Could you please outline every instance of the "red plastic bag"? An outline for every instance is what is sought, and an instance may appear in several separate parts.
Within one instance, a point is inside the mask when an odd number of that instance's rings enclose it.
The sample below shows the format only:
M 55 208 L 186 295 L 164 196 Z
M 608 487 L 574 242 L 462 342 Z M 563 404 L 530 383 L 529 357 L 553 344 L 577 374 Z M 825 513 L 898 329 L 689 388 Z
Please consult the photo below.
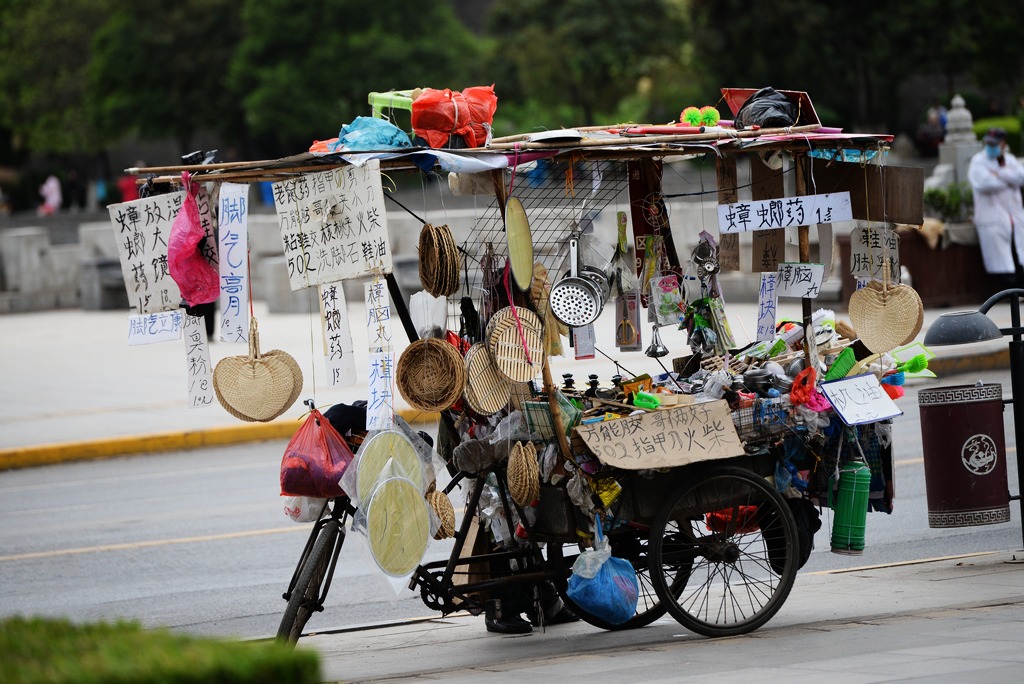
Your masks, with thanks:
M 287 445 L 282 461 L 280 474 L 281 494 L 289 496 L 334 497 L 345 494 L 340 485 L 340 479 L 354 457 L 346 442 L 321 413 L 314 409 Z
M 411 123 L 415 134 L 426 139 L 432 149 L 448 147 L 450 135 L 461 135 L 470 147 L 480 147 L 485 144 L 497 105 L 497 98 L 493 85 L 469 87 L 461 91 L 426 89 L 412 103 Z
M 205 237 L 197 201 L 198 185 L 190 181 L 189 172 L 183 172 L 182 179 L 186 189 L 186 198 L 173 223 L 168 241 L 168 264 L 170 276 L 178 286 L 182 296 L 189 306 L 209 303 L 218 300 L 220 286 L 218 269 L 202 255 L 199 247 Z

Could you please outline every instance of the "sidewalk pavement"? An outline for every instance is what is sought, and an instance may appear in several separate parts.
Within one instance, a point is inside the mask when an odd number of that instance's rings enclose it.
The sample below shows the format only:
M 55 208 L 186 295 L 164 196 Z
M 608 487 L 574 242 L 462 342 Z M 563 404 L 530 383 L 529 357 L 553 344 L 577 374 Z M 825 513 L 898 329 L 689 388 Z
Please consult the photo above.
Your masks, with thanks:
M 187 408 L 185 344 L 171 343 L 128 347 L 126 311 L 59 310 L 0 317 L 4 390 L 0 398 L 0 470 L 66 461 L 289 438 L 298 427 L 306 409 L 299 401 L 281 417 L 269 423 L 245 423 L 228 414 L 218 403 L 199 409 Z M 367 390 L 365 365 L 358 365 L 358 384 L 347 388 L 332 387 L 326 382 L 318 314 L 269 314 L 259 302 L 255 307 L 262 350 L 282 349 L 296 358 L 305 376 L 301 399 L 313 398 L 318 407 L 365 398 Z M 962 347 L 935 348 L 931 367 L 940 376 L 977 371 L 1008 367 L 1007 342 L 999 340 Z M 658 363 L 641 352 L 621 353 L 613 345 L 614 314 L 611 305 L 595 325 L 597 347 L 618 361 L 623 375 L 663 372 Z M 576 360 L 570 356 L 552 359 L 552 375 L 560 383 L 562 373 L 572 373 L 578 386 L 584 385 L 592 372 L 607 385 L 617 366 L 601 355 L 589 360 Z M 756 321 L 756 303 L 727 304 L 727 312 L 738 344 L 751 338 Z M 361 302 L 349 307 L 357 360 L 366 361 L 367 334 L 359 323 L 365 319 Z M 672 357 L 689 354 L 684 332 L 664 327 L 660 334 L 671 355 L 659 360 L 670 369 Z M 248 354 L 246 345 L 215 342 L 210 346 L 213 365 L 226 356 Z M 435 419 L 409 408 L 396 393 L 396 410 L 411 422 Z M 783 301 L 778 315 L 800 319 L 799 303 Z M 1000 326 L 1009 326 L 1009 310 L 998 306 L 991 316 Z M 394 334 L 398 353 L 408 343 L 397 319 Z M 927 327 L 943 310 L 928 310 L 918 340 L 923 340 Z M 649 340 L 650 328 L 643 329 L 645 347 Z
M 668 616 L 638 630 L 606 632 L 581 622 L 553 627 L 527 635 L 503 636 L 486 632 L 482 617 L 454 616 L 369 629 L 309 635 L 300 639 L 299 646 L 317 651 L 321 657 L 321 679 L 332 682 L 443 681 L 451 684 L 490 681 L 705 682 L 870 682 L 1020 682 L 1024 668 L 1024 565 L 1006 562 L 1014 556 L 1009 552 L 837 571 L 799 574 L 791 594 L 777 615 L 761 629 L 740 637 L 709 639 L 690 633 Z

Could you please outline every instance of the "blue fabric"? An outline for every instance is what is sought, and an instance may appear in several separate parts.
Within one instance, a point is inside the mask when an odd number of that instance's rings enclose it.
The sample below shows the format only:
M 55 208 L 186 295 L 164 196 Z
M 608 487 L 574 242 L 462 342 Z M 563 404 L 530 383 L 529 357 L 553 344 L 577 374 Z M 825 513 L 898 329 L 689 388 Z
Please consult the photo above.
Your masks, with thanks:
M 330 151 L 334 152 L 341 149 L 354 150 L 375 150 L 412 147 L 411 141 L 406 133 L 386 120 L 373 117 L 365 117 L 356 117 L 351 123 L 342 126 L 337 141 L 331 145 Z

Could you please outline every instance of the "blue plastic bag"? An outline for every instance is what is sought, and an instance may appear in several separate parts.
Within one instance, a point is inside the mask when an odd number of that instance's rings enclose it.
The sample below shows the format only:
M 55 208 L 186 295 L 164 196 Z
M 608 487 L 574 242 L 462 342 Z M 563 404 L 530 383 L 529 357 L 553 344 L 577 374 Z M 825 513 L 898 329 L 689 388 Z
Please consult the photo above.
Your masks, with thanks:
M 596 515 L 594 548 L 586 550 L 577 558 L 568 581 L 568 597 L 584 611 L 613 625 L 623 624 L 635 615 L 638 599 L 638 582 L 635 570 L 629 561 L 611 556 L 610 545 L 602 531 L 600 517 Z

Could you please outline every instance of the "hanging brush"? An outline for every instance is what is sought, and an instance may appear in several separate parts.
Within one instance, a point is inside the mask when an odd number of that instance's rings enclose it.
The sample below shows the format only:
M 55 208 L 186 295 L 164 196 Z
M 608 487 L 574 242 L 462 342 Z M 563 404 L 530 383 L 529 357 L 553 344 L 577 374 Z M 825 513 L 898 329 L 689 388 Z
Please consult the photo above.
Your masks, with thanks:
M 928 368 L 928 357 L 924 354 L 918 354 L 911 358 L 905 362 L 897 364 L 896 370 L 911 374 L 920 373 Z

